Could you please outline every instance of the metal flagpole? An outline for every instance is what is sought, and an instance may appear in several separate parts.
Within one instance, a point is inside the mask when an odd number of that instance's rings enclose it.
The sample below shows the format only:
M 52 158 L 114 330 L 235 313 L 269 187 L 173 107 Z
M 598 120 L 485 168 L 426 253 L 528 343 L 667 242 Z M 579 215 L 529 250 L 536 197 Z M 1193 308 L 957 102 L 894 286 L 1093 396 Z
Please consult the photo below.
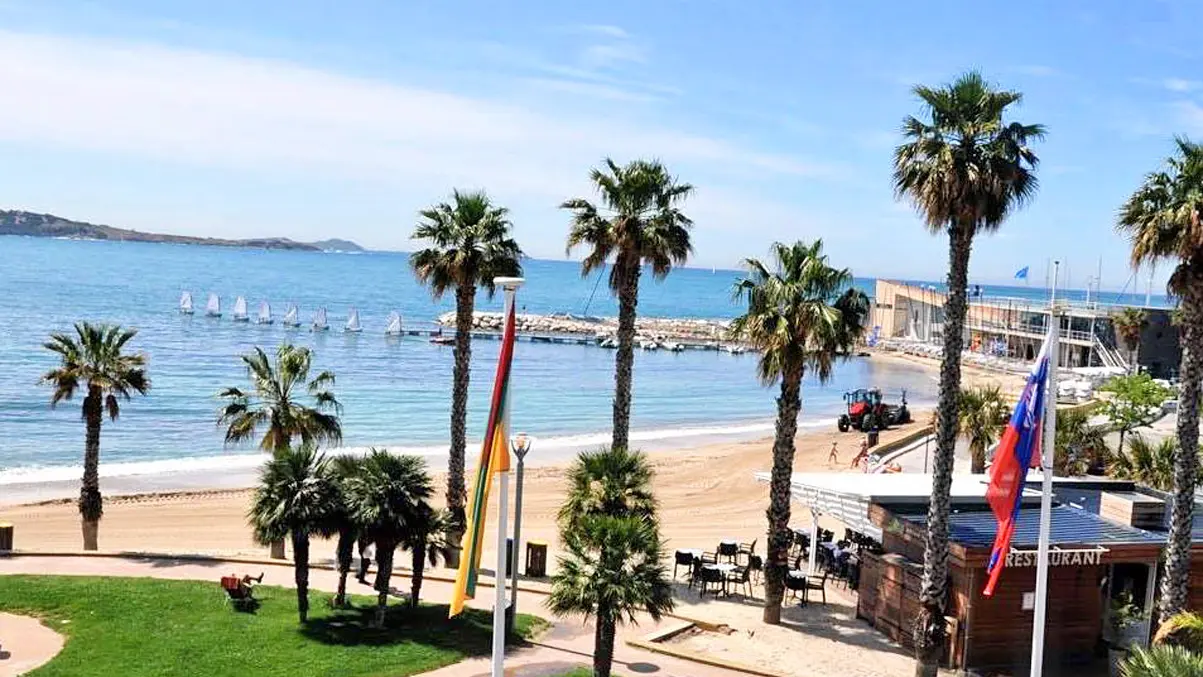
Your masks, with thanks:
M 491 677 L 504 677 L 504 664 L 506 621 L 506 604 L 507 560 L 506 553 L 509 470 L 499 473 L 497 552 L 495 575 L 495 600 L 493 624 L 492 663 Z M 516 292 L 523 282 L 522 278 L 495 278 L 495 284 L 503 287 L 505 296 L 504 316 L 508 322 L 515 303 Z M 503 407 L 504 417 L 503 429 L 508 435 L 510 419 L 510 388 L 507 387 Z
M 1055 448 L 1057 381 L 1057 371 L 1059 364 L 1059 351 L 1060 313 L 1056 306 L 1056 285 L 1059 262 L 1055 262 L 1053 271 L 1048 342 L 1049 365 L 1046 379 L 1044 415 L 1041 446 L 1041 461 L 1043 473 L 1035 600 L 1030 677 L 1041 677 L 1043 664 L 1047 601 L 1049 538 L 1051 519 L 1052 484 Z

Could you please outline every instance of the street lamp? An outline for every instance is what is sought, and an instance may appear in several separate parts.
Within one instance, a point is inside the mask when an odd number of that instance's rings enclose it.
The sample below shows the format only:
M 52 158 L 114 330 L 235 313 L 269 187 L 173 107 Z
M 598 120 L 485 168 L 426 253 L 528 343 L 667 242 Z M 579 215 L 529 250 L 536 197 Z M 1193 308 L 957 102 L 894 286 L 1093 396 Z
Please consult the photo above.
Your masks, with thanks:
M 513 452 L 517 458 L 515 505 L 515 527 L 512 552 L 513 562 L 510 570 L 511 578 L 511 599 L 509 607 L 509 623 L 511 627 L 516 617 L 516 607 L 518 588 L 518 561 L 520 552 L 524 467 L 524 458 L 532 446 L 534 440 L 524 432 L 520 432 L 511 438 L 510 444 Z

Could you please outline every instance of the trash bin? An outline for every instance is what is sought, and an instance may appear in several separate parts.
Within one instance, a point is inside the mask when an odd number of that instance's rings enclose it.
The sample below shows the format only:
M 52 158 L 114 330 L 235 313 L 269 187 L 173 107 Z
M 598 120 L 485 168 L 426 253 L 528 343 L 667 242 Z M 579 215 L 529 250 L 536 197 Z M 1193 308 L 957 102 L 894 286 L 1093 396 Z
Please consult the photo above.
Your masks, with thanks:
M 877 446 L 879 439 L 879 431 L 875 430 L 871 430 L 871 431 L 867 433 L 867 443 L 870 448 Z
M 14 540 L 14 527 L 11 523 L 5 522 L 0 522 L 0 551 L 9 551 L 13 550 Z
M 548 547 L 546 542 L 542 541 L 528 541 L 526 549 L 526 564 L 525 569 L 527 577 L 542 578 L 546 576 L 547 566 L 547 555 Z

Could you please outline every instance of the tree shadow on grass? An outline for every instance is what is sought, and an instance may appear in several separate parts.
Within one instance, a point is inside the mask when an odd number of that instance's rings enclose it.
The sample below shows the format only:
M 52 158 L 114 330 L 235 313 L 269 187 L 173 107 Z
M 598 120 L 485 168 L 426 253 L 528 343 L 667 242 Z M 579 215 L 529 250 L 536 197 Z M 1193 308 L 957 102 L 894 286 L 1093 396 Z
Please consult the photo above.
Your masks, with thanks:
M 335 609 L 324 615 L 310 619 L 300 630 L 308 638 L 325 644 L 343 646 L 387 646 L 405 643 L 418 644 L 459 651 L 468 656 L 484 656 L 491 654 L 492 638 L 492 612 L 467 608 L 460 616 L 449 619 L 447 605 L 422 605 L 413 609 L 401 604 L 388 607 L 383 628 L 373 627 L 377 608 L 369 605 L 358 605 L 347 609 Z M 523 639 L 510 636 L 508 646 L 524 646 L 528 643 Z

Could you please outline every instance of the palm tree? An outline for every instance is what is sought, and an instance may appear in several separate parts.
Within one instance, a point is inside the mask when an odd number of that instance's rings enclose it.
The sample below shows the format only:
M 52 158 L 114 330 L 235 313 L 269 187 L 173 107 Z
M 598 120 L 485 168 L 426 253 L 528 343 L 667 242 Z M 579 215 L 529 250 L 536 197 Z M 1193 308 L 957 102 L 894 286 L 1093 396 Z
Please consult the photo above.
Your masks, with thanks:
M 1131 654 L 1120 664 L 1120 677 L 1193 677 L 1203 674 L 1203 655 L 1194 653 L 1182 647 L 1165 645 L 1148 648 L 1134 647 Z
M 264 464 L 248 515 L 256 540 L 265 546 L 291 536 L 294 553 L 294 568 L 299 620 L 304 624 L 308 613 L 309 541 L 312 535 L 330 535 L 331 516 L 341 509 L 337 484 L 329 463 L 310 443 L 294 450 L 288 448 L 279 450 Z
M 1133 435 L 1125 449 L 1113 455 L 1108 465 L 1108 473 L 1115 478 L 1131 480 L 1139 484 L 1163 491 L 1170 491 L 1174 488 L 1175 468 L 1175 461 L 1178 456 L 1178 442 L 1172 438 L 1165 438 L 1156 443 L 1151 442 L 1141 435 Z
M 561 536 L 566 553 L 560 560 L 546 604 L 555 615 L 581 614 L 595 619 L 595 645 L 593 655 L 593 677 L 610 677 L 617 624 L 635 621 L 637 612 L 645 612 L 656 622 L 673 608 L 672 588 L 663 560 L 664 553 L 656 521 L 646 516 L 593 514 L 582 519 Z
M 1139 347 L 1142 330 L 1147 324 L 1147 319 L 1145 311 L 1141 309 L 1128 307 L 1122 309 L 1111 316 L 1112 323 L 1119 338 L 1128 352 L 1129 372 L 1133 371 L 1136 367 L 1138 358 L 1137 352 Z
M 1194 612 L 1180 612 L 1169 619 L 1159 627 L 1153 640 L 1153 646 L 1163 645 L 1178 646 L 1195 653 L 1203 653 L 1203 617 Z
M 612 256 L 614 260 L 609 277 L 609 287 L 619 300 L 612 442 L 612 448 L 628 447 L 636 314 L 640 276 L 644 265 L 649 265 L 655 279 L 662 280 L 671 272 L 673 265 L 683 265 L 692 251 L 689 232 L 692 222 L 678 207 L 693 191 L 691 184 L 679 183 L 659 161 L 635 160 L 621 167 L 607 157 L 603 168 L 591 170 L 590 178 L 601 198 L 601 207 L 583 198 L 568 199 L 560 207 L 574 212 L 567 242 L 568 253 L 581 244 L 590 249 L 582 262 L 582 277 L 604 268 Z
M 433 566 L 438 565 L 440 560 L 448 560 L 454 547 L 447 539 L 447 512 L 434 509 L 425 502 L 419 504 L 408 526 L 402 545 L 411 552 L 411 592 L 409 602 L 411 608 L 416 608 L 419 604 L 425 566 L 427 561 Z
M 798 416 L 801 406 L 801 381 L 807 369 L 822 383 L 830 379 L 837 356 L 847 353 L 862 333 L 868 306 L 857 298 L 860 292 L 850 288 L 852 277 L 848 270 L 831 268 L 823 252 L 821 239 L 809 245 L 799 241 L 792 245 L 773 243 L 774 271 L 756 259 L 747 259 L 748 277 L 735 283 L 734 295 L 747 301 L 747 313 L 732 322 L 731 336 L 748 342 L 760 350 L 758 375 L 765 387 L 780 382 L 768 512 L 768 544 L 765 574 L 765 623 L 779 624 L 790 539 L 790 480 L 793 470 Z
M 348 479 L 348 503 L 354 520 L 360 527 L 362 536 L 374 543 L 376 548 L 377 572 L 375 587 L 378 593 L 377 626 L 383 627 L 386 611 L 395 550 L 397 546 L 405 543 L 411 529 L 430 509 L 428 502 L 433 490 L 424 459 L 416 456 L 396 456 L 382 450 L 372 449 L 364 459 L 361 471 Z
M 142 353 L 126 354 L 121 351 L 138 331 L 113 325 L 80 322 L 75 324 L 75 337 L 65 333 L 53 333 L 43 347 L 59 356 L 60 364 L 43 375 L 42 382 L 54 387 L 51 406 L 72 398 L 81 384 L 88 389 L 81 408 L 86 430 L 85 438 L 84 469 L 78 505 L 85 550 L 98 550 L 98 525 L 103 513 L 103 501 L 99 486 L 100 436 L 104 413 L 115 421 L 120 413 L 120 399 L 129 400 L 132 393 L 146 394 L 151 385 L 145 369 L 146 357 Z
M 1162 621 L 1185 609 L 1188 600 L 1191 538 L 1195 488 L 1198 478 L 1199 409 L 1200 381 L 1203 376 L 1203 206 L 1203 146 L 1179 137 L 1176 154 L 1167 160 L 1167 169 L 1150 174 L 1119 211 L 1118 228 L 1130 237 L 1132 265 L 1154 265 L 1163 259 L 1177 262 L 1169 281 L 1169 291 L 1180 297 L 1184 320 L 1179 327 L 1182 347 L 1177 435 L 1180 452 L 1174 460 L 1174 495 L 1159 612 Z
M 452 203 L 440 203 L 420 212 L 421 219 L 413 234 L 413 239 L 426 241 L 430 246 L 411 255 L 410 264 L 419 282 L 430 287 L 435 300 L 454 288 L 456 299 L 456 327 L 446 502 L 450 515 L 449 541 L 459 544 L 465 528 L 465 459 L 467 408 L 471 355 L 470 341 L 473 324 L 475 298 L 479 288 L 483 288 L 491 299 L 495 292 L 494 278 L 501 276 L 521 276 L 522 250 L 510 235 L 512 226 L 508 218 L 508 210 L 493 204 L 484 192 L 463 193 L 457 190 L 452 194 Z M 458 549 L 452 555 L 452 565 L 458 564 Z
M 593 515 L 628 516 L 646 517 L 654 520 L 657 506 L 652 489 L 653 472 L 645 454 L 623 448 L 608 447 L 597 451 L 580 453 L 567 472 L 567 494 L 558 515 L 558 522 L 563 531 L 573 531 L 581 520 Z
M 346 581 L 353 564 L 355 546 L 361 540 L 361 529 L 355 520 L 350 501 L 351 479 L 362 470 L 363 457 L 351 455 L 338 455 L 331 460 L 330 467 L 338 489 L 339 501 L 338 509 L 332 516 L 331 530 L 337 533 L 336 555 L 339 580 L 334 606 L 342 607 L 346 605 Z
M 1104 428 L 1090 424 L 1091 413 L 1083 409 L 1069 409 L 1058 413 L 1056 423 L 1055 439 L 1054 474 L 1062 476 L 1072 476 L 1102 472 L 1108 452 Z
M 336 445 L 342 440 L 341 425 L 338 416 L 342 409 L 330 388 L 335 382 L 334 374 L 326 370 L 309 380 L 312 357 L 310 349 L 285 343 L 278 347 L 274 364 L 263 350 L 257 346 L 251 353 L 242 356 L 252 388 L 250 393 L 234 386 L 222 391 L 218 396 L 228 401 L 219 412 L 218 424 L 227 426 L 225 438 L 227 444 L 243 442 L 264 431 L 259 446 L 263 451 L 279 453 L 289 449 L 296 440 L 306 445 L 322 443 Z M 304 393 L 313 399 L 313 406 L 307 406 L 300 401 Z
M 947 580 L 949 493 L 957 432 L 957 404 L 960 386 L 960 366 L 967 301 L 966 292 L 970 253 L 975 235 L 996 231 L 1007 217 L 1033 197 L 1038 186 L 1034 171 L 1038 160 L 1029 143 L 1045 136 L 1043 126 L 1004 121 L 1006 108 L 1021 101 L 1021 93 L 995 89 L 977 72 L 968 72 L 950 84 L 937 88 L 917 86 L 913 89 L 929 116 L 927 121 L 909 115 L 903 122 L 904 143 L 895 150 L 893 182 L 896 194 L 911 201 L 932 233 L 949 235 L 949 261 L 938 410 L 937 443 L 920 600 L 923 607 L 916 624 L 917 675 L 934 675 L 943 638 Z
M 988 447 L 998 440 L 1008 421 L 1009 413 L 1000 388 L 996 385 L 961 389 L 958 405 L 958 425 L 960 433 L 967 438 L 971 455 L 971 472 L 979 474 L 985 472 L 986 454 Z

